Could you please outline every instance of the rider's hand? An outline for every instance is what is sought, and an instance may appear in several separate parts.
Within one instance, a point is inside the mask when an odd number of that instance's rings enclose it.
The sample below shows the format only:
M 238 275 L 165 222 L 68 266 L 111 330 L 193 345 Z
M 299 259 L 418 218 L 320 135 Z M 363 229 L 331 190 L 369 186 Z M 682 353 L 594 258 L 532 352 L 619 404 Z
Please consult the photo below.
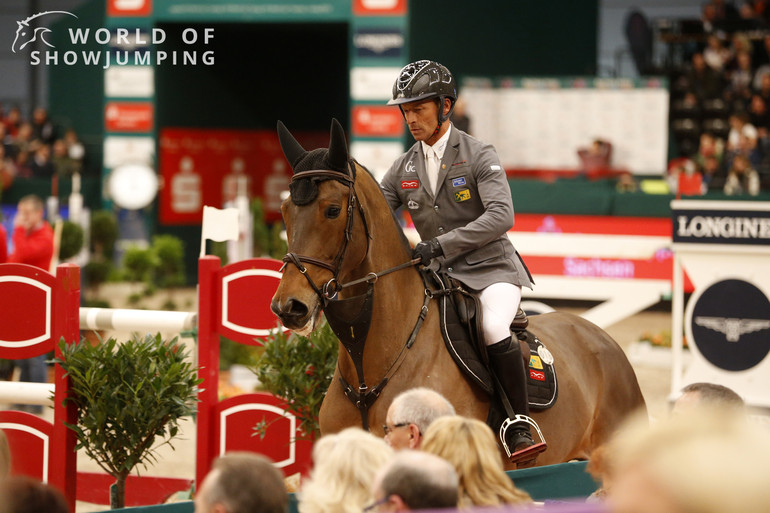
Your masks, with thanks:
M 425 266 L 428 266 L 433 259 L 443 254 L 443 251 L 437 239 L 435 237 L 429 241 L 420 241 L 414 248 L 412 254 L 413 259 L 419 258 L 421 261 L 420 263 Z

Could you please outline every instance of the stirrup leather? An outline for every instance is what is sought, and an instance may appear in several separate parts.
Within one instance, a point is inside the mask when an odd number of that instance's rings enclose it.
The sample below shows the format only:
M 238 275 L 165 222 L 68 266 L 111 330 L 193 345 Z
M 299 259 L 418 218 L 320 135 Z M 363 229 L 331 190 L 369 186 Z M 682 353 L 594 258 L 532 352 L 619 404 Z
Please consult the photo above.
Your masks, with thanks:
M 510 418 L 505 419 L 505 420 L 500 427 L 499 432 L 499 437 L 506 452 L 508 458 L 510 458 L 512 453 L 507 443 L 506 438 L 507 430 L 512 427 L 518 424 L 527 424 L 534 428 L 542 444 L 545 444 L 546 442 L 541 430 L 536 422 L 531 417 L 521 414 L 516 414 L 513 420 Z

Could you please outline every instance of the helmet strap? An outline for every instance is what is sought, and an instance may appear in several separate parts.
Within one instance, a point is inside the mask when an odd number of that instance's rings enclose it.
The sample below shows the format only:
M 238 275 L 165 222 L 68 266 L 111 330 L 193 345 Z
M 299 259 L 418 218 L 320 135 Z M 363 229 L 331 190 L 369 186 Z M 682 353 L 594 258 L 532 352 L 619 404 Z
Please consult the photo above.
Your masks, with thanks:
M 440 131 L 442 124 L 450 118 L 453 110 L 454 104 L 451 97 L 445 96 L 439 96 L 438 101 L 439 108 L 438 113 L 438 124 L 434 132 L 434 135 Z M 444 100 L 448 98 L 450 99 L 450 109 L 448 114 L 444 115 L 443 112 Z

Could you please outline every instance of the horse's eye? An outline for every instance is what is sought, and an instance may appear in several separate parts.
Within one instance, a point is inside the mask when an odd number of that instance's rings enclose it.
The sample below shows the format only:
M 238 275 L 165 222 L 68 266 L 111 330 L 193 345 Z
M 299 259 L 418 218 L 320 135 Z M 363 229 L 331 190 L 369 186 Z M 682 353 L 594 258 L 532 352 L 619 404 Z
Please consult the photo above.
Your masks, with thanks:
M 325 212 L 325 217 L 329 219 L 335 219 L 340 216 L 341 211 L 340 207 L 336 206 L 328 206 Z

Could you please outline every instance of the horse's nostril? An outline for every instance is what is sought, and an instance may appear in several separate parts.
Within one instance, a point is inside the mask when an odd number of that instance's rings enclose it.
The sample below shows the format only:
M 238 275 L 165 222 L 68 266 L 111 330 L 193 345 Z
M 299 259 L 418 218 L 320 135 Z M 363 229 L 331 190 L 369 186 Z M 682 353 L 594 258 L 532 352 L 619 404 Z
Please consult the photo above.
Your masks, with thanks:
M 290 299 L 283 303 L 274 299 L 271 303 L 271 309 L 277 316 L 283 320 L 290 320 L 288 319 L 300 320 L 306 317 L 310 311 L 307 305 L 301 301 L 294 299 Z
M 305 316 L 309 311 L 307 306 L 302 302 L 294 299 L 290 299 L 286 304 L 284 308 L 284 313 L 290 316 L 297 318 L 301 318 Z

